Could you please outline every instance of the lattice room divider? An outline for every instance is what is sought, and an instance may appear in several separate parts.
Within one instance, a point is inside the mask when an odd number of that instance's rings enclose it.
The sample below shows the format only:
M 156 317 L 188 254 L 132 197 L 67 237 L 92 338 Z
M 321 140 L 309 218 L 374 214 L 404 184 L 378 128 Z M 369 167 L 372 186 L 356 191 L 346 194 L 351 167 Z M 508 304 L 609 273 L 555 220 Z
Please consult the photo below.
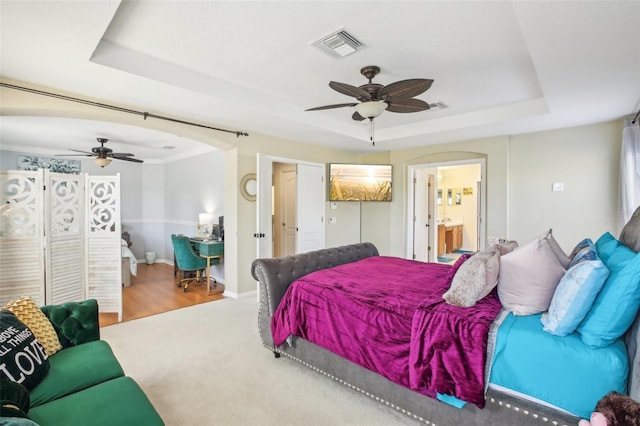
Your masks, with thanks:
M 120 176 L 96 176 L 55 173 L 42 169 L 35 171 L 0 171 L 0 184 L 2 189 L 0 211 L 0 305 L 22 296 L 31 296 L 41 305 L 94 298 L 98 300 L 101 312 L 116 312 L 120 320 L 122 316 L 120 196 Z

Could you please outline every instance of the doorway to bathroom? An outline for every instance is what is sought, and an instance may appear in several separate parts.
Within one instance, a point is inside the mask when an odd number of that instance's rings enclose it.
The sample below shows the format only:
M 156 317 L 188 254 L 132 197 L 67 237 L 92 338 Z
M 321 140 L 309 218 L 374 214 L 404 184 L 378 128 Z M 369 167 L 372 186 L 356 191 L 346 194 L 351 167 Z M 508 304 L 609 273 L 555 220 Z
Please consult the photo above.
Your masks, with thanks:
M 416 165 L 409 166 L 409 192 L 408 243 L 407 252 L 409 258 L 425 262 L 454 263 L 460 255 L 477 251 L 483 248 L 484 234 L 485 195 L 484 180 L 485 159 L 468 160 Z

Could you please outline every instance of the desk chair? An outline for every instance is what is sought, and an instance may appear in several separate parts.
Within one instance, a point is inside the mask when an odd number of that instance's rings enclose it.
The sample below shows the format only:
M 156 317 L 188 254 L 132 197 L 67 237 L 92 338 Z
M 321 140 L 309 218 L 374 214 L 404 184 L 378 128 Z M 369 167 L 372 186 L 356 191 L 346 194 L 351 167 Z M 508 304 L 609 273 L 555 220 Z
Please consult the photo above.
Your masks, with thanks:
M 191 245 L 188 237 L 172 234 L 171 236 L 176 262 L 179 269 L 186 272 L 196 272 L 195 277 L 183 278 L 176 286 L 181 287 L 184 283 L 184 291 L 185 293 L 191 282 L 200 280 L 200 271 L 205 269 L 207 265 L 207 261 L 195 253 Z

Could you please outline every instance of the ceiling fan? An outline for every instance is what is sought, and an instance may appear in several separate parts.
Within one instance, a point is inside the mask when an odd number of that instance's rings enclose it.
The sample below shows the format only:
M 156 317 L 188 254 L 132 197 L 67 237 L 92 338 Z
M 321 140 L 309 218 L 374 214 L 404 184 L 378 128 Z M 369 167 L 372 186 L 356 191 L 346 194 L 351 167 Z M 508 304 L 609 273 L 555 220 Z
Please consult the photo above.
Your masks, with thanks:
M 90 152 L 82 151 L 74 149 L 69 149 L 72 151 L 78 152 L 82 154 L 66 154 L 69 155 L 78 155 L 92 157 L 90 156 L 96 157 L 95 161 L 98 166 L 104 167 L 110 164 L 113 158 L 114 159 L 139 163 L 143 163 L 143 160 L 132 158 L 135 154 L 127 153 L 116 153 L 103 145 L 109 140 L 105 138 L 97 138 L 97 140 L 102 146 L 92 148 Z
M 360 103 L 347 103 L 328 105 L 308 109 L 305 111 L 312 111 L 346 107 L 355 107 L 356 111 L 351 115 L 354 120 L 361 121 L 367 118 L 372 120 L 386 110 L 391 112 L 402 113 L 409 113 L 427 110 L 431 107 L 427 102 L 414 98 L 429 89 L 433 83 L 433 79 L 411 79 L 398 81 L 385 86 L 371 81 L 381 71 L 378 66 L 372 65 L 361 68 L 360 73 L 370 81 L 358 87 L 343 83 L 332 81 L 328 85 L 337 92 L 357 98 Z

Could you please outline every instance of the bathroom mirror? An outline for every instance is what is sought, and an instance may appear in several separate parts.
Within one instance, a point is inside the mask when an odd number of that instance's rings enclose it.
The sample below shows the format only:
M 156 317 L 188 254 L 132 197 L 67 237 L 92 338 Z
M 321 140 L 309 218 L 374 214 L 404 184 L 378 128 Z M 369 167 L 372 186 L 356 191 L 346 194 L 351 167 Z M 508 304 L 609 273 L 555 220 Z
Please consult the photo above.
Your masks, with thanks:
M 447 205 L 453 205 L 453 190 L 451 189 L 447 189 Z

